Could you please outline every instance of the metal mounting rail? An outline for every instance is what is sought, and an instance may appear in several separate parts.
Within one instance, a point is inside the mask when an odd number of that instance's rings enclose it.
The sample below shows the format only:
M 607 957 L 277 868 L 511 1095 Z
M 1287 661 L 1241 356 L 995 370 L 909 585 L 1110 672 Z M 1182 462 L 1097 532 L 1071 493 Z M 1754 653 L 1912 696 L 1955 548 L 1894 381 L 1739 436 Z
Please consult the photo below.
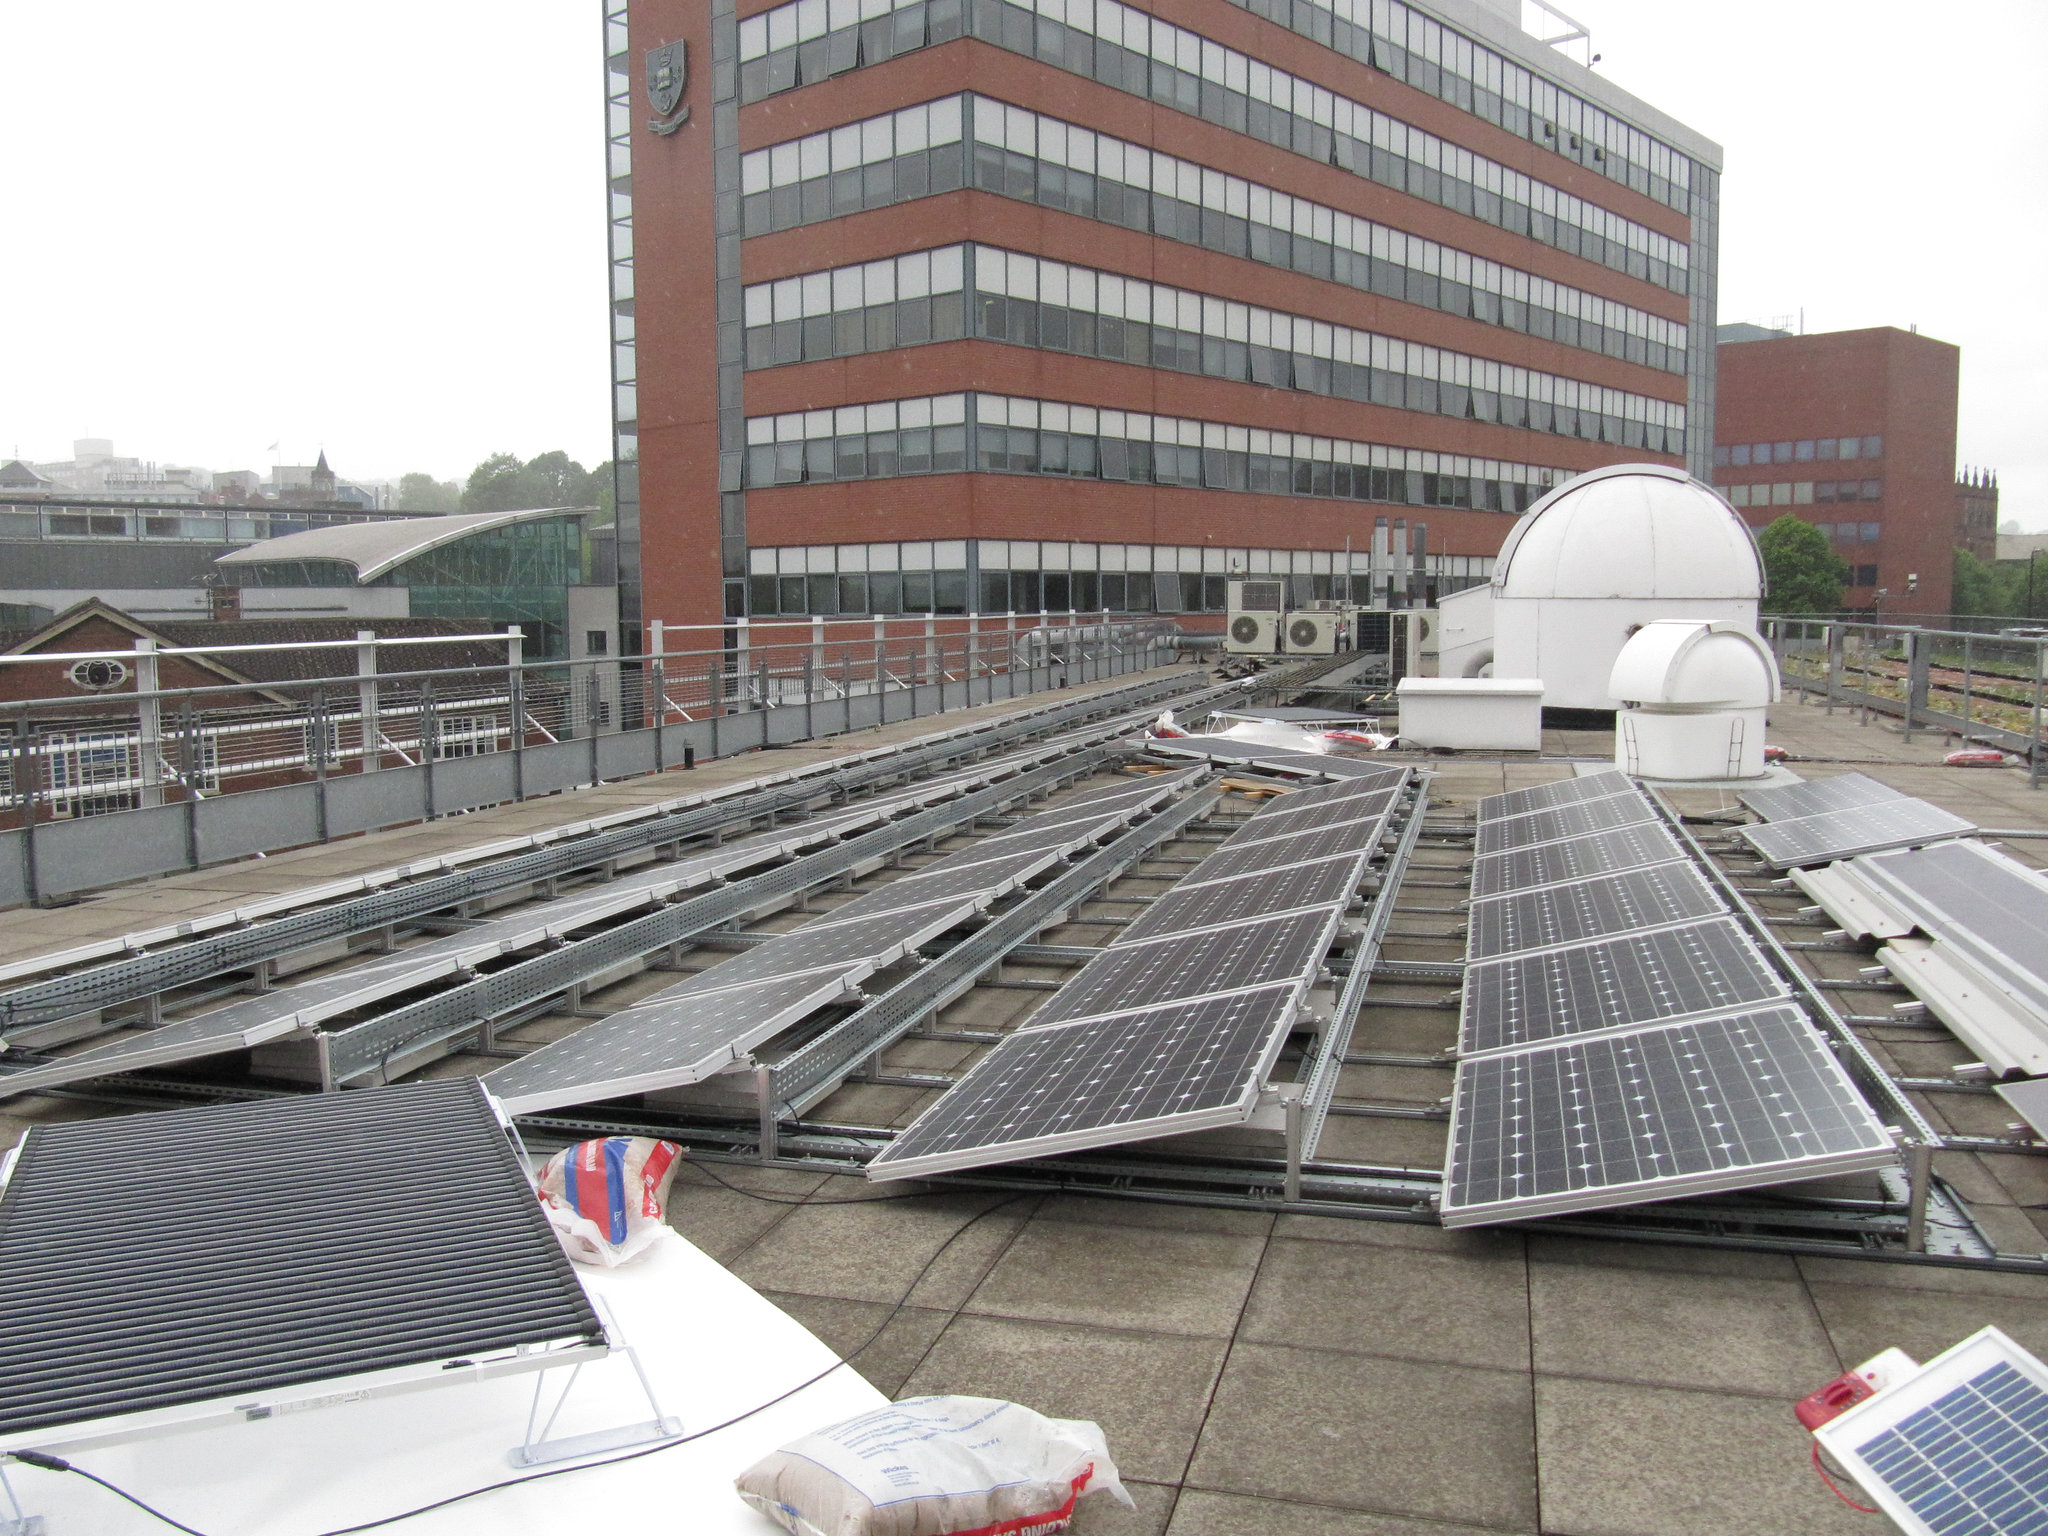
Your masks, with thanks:
M 1420 775 L 1406 822 L 1381 872 L 1379 889 L 1367 925 L 1348 955 L 1349 970 L 1333 1010 L 1331 1021 L 1318 1044 L 1318 1055 L 1306 1083 L 1299 1110 L 1299 1132 L 1289 1161 L 1287 1195 L 1298 1199 L 1303 1161 L 1314 1159 L 1357 1020 L 1394 910 L 1399 885 L 1424 823 L 1431 776 Z
M 0 994 L 0 1031 L 23 1029 L 146 998 L 318 944 L 390 927 L 475 898 L 600 867 L 611 861 L 722 831 L 740 823 L 802 809 L 822 799 L 844 799 L 856 790 L 927 771 L 1078 720 L 1132 715 L 1174 694 L 1190 691 L 1187 678 L 1161 679 L 1042 708 L 898 749 L 892 749 L 758 788 L 656 814 L 648 819 L 461 872 L 447 874 L 44 980 Z M 1202 688 L 1202 696 L 1224 690 Z
M 839 879 L 921 841 L 946 837 L 996 806 L 1015 802 L 1097 769 L 1112 756 L 1112 747 L 1098 745 L 798 858 L 780 866 L 662 908 L 608 930 L 517 963 L 318 1039 L 324 1083 L 341 1084 L 368 1076 L 383 1082 L 395 1060 L 472 1032 L 623 965 Z
M 1212 792 L 1197 791 L 1126 831 L 1121 837 L 1082 860 L 897 985 L 772 1067 L 762 1067 L 761 1157 L 772 1162 L 778 1120 L 795 1117 L 797 1107 L 848 1074 L 857 1063 L 887 1047 L 922 1020 L 973 988 L 980 976 L 1101 887 L 1122 876 L 1153 848 L 1204 815 L 1219 798 Z

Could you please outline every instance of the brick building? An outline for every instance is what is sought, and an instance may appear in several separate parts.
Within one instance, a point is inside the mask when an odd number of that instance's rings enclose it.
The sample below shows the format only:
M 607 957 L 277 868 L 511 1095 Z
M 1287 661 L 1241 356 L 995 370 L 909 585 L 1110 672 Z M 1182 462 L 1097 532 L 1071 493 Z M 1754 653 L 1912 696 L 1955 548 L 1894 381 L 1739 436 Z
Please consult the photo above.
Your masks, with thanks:
M 1954 345 L 1892 327 L 1799 336 L 1748 325 L 1720 327 L 1714 481 L 1757 528 L 1789 512 L 1821 527 L 1852 571 L 1844 606 L 1892 615 L 1946 615 L 1950 606 L 1954 549 L 1983 546 L 1995 537 L 1996 491 L 1958 481 L 1956 459 L 1960 352 Z
M 1515 0 L 1160 0 L 1148 10 L 1098 0 L 711 0 L 612 0 L 607 21 L 621 618 L 681 624 L 777 615 L 1216 610 L 1231 571 L 1289 575 L 1299 595 L 1403 604 L 1482 577 L 1515 513 L 1571 473 L 1622 461 L 1686 464 L 1704 477 L 1711 447 L 1719 148 L 1520 31 Z

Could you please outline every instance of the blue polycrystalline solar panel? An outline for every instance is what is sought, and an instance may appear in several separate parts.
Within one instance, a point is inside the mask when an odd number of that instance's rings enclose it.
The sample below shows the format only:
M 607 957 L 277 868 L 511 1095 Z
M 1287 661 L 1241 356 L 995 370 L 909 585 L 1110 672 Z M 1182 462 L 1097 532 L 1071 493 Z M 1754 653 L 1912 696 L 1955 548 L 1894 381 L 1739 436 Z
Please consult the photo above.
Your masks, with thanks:
M 1864 1103 L 1821 1036 L 1795 1007 L 1782 1004 L 1747 1012 L 1590 1039 L 1576 1039 L 1464 1061 L 1458 1067 L 1441 1217 L 1446 1226 L 1472 1225 L 1791 1181 L 1887 1166 L 1898 1156 L 1889 1135 Z
M 1178 885 L 1150 904 L 1123 934 L 1122 942 L 1130 943 L 1164 934 L 1246 921 L 1263 915 L 1314 906 L 1340 905 L 1347 901 L 1362 873 L 1361 857 L 1352 852 L 1312 863 L 1192 886 Z
M 1745 791 L 1737 795 L 1740 803 L 1766 820 L 1781 820 L 1858 807 L 1904 797 L 1902 793 L 1863 774 L 1853 772 L 1832 777 Z
M 1811 866 L 1858 854 L 1972 835 L 1979 829 L 1972 823 L 1919 799 L 1904 796 L 1863 806 L 1737 828 L 1737 835 L 1748 842 L 1766 864 L 1779 869 Z
M 1485 854 L 1563 840 L 1595 832 L 1658 821 L 1658 812 L 1640 795 L 1616 795 L 1590 801 L 1577 802 L 1527 814 L 1481 822 L 1475 830 L 1474 853 Z
M 1470 1055 L 1523 1046 L 1562 1036 L 1604 1032 L 1663 1020 L 1732 1010 L 1784 996 L 1789 990 L 1733 918 L 1715 918 L 1683 926 L 1470 964 L 1465 968 L 1459 1051 Z
M 1697 919 L 1725 912 L 1728 907 L 1703 874 L 1691 863 L 1670 863 L 1476 901 L 1469 906 L 1467 958 L 1479 960 L 1535 949 L 1560 946 Z
M 1476 816 L 1483 822 L 1620 794 L 1641 793 L 1633 780 L 1616 769 L 1481 798 L 1477 803 Z
M 1476 857 L 1472 867 L 1471 896 L 1476 899 L 1677 861 L 1686 857 L 1683 849 L 1668 828 L 1659 823 L 1646 823 L 1533 847 Z
M 997 1046 L 872 1161 L 867 1172 L 875 1180 L 907 1177 L 1240 1123 L 1249 1112 L 1293 1020 L 1293 985 L 1283 986 L 1014 1034 Z
M 2048 1531 L 2048 1370 L 1996 1328 L 1986 1328 L 1817 1429 L 1816 1438 L 1847 1466 L 1885 1514 L 1910 1536 L 2040 1536 Z
M 1238 924 L 1230 928 L 1162 937 L 1142 943 L 1119 943 L 1091 961 L 1028 1020 L 1031 1027 L 1289 980 L 1295 982 L 1312 972 L 1328 943 L 1339 914 L 1334 906 Z

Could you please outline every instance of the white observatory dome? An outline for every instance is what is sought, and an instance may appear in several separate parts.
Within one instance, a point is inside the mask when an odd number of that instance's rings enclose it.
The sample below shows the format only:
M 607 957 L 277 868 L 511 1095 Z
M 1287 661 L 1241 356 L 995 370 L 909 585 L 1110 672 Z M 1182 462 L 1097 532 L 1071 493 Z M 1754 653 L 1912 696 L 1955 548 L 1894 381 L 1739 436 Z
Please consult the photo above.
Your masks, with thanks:
M 1525 514 L 1510 533 L 1497 562 L 1492 584 L 1498 597 L 1539 599 L 1730 600 L 1754 604 L 1762 594 L 1762 563 L 1753 535 L 1728 502 L 1678 468 L 1640 464 L 1607 467 L 1580 476 L 1547 494 Z

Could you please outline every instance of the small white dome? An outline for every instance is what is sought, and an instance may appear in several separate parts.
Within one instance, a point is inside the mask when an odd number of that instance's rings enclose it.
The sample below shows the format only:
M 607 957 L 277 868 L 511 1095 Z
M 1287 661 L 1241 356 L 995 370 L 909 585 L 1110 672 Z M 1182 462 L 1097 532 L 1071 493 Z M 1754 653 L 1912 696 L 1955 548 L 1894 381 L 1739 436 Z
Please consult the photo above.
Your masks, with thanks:
M 1663 620 L 1644 625 L 1623 647 L 1614 665 L 1607 689 L 1617 700 L 1647 706 L 1714 706 L 1724 708 L 1760 708 L 1780 699 L 1776 662 L 1766 642 L 1749 626 L 1727 622 Z
M 1621 465 L 1591 471 L 1548 493 L 1517 521 L 1503 547 L 1491 585 L 1505 598 L 1632 599 L 1724 599 L 1754 603 L 1762 596 L 1762 561 L 1752 533 L 1731 506 L 1710 488 L 1677 469 L 1656 465 Z

